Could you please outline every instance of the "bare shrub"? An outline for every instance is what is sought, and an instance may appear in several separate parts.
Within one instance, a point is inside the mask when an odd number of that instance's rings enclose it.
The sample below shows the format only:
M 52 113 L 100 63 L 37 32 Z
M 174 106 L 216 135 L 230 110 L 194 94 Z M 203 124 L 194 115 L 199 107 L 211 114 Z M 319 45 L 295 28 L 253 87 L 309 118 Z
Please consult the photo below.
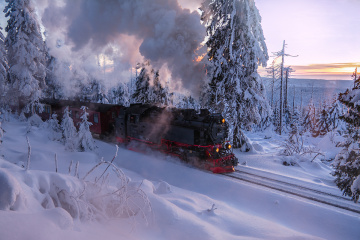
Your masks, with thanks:
M 304 155 L 308 155 L 312 158 L 311 162 L 315 160 L 319 155 L 323 156 L 325 155 L 316 148 L 312 146 L 308 146 L 304 144 L 304 140 L 303 135 L 297 131 L 297 128 L 293 128 L 289 135 L 288 139 L 281 143 L 281 147 L 282 149 L 281 154 L 287 156 L 291 156 L 298 155 L 302 156 Z
M 152 210 L 150 202 L 146 194 L 141 188 L 141 183 L 137 186 L 128 179 L 121 169 L 112 163 L 116 155 L 111 162 L 101 161 L 97 164 L 79 180 L 81 184 L 77 186 L 83 186 L 83 188 L 70 192 L 64 189 L 57 189 L 55 198 L 58 206 L 59 205 L 67 211 L 68 211 L 73 218 L 83 221 L 101 221 L 113 218 L 131 218 L 135 223 L 140 219 L 144 220 L 147 225 L 148 223 L 148 216 L 151 214 Z M 98 179 L 95 175 L 95 177 L 90 178 L 94 171 L 103 165 L 108 166 Z M 109 184 L 109 179 L 111 175 L 115 175 L 115 184 Z M 112 170 L 107 174 L 105 174 L 109 167 Z

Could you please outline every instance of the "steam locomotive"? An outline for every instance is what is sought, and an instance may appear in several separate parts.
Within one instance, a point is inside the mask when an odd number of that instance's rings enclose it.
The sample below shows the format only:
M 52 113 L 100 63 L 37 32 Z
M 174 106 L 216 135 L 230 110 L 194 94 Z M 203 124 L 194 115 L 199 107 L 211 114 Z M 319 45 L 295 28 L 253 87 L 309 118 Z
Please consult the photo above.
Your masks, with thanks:
M 80 116 L 82 112 L 81 106 L 87 106 L 89 115 L 87 120 L 92 123 L 90 130 L 94 136 L 103 139 L 110 139 L 126 145 L 130 149 L 136 151 L 145 151 L 149 148 L 180 158 L 182 161 L 216 173 L 220 173 L 233 172 L 238 160 L 232 152 L 230 143 L 226 141 L 228 129 L 228 125 L 220 114 L 210 114 L 208 110 L 204 109 L 198 114 L 195 110 L 188 109 L 162 108 L 147 104 L 133 104 L 129 107 L 114 105 L 94 103 L 87 103 L 76 101 L 45 99 L 42 101 L 45 111 L 37 113 L 45 120 L 50 119 L 52 114 L 56 113 L 60 121 L 65 107 L 69 107 L 70 115 L 76 125 L 81 121 Z
M 217 173 L 233 172 L 238 160 L 232 152 L 230 143 L 226 141 L 228 129 L 228 125 L 220 114 L 210 114 L 208 110 L 201 110 L 200 114 L 191 109 L 174 109 L 162 108 L 146 104 L 132 104 L 130 107 L 121 109 L 115 124 L 115 138 L 117 142 L 127 144 L 129 149 L 139 151 L 144 147 L 148 147 L 177 157 L 183 161 L 204 169 Z

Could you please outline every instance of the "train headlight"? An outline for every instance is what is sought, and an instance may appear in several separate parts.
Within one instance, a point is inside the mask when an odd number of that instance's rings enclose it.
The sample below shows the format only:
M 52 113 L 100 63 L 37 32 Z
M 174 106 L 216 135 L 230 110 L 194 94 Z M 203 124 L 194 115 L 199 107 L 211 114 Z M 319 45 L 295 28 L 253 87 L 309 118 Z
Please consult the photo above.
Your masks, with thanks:
M 230 150 L 232 148 L 231 144 L 228 143 L 226 146 L 226 148 Z
M 222 122 L 223 125 L 225 123 L 225 119 L 222 119 L 221 123 Z
M 218 147 L 214 150 L 218 153 L 219 152 L 219 148 Z

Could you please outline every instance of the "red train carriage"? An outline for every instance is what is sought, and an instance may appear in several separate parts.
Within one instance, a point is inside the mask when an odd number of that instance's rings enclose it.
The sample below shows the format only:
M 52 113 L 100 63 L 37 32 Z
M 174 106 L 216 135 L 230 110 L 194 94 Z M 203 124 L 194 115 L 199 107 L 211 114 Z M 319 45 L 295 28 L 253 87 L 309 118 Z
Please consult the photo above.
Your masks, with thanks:
M 167 109 L 145 104 L 134 104 L 127 108 L 122 106 L 114 105 L 91 103 L 86 103 L 75 101 L 46 99 L 41 102 L 44 104 L 44 111 L 38 114 L 45 120 L 49 119 L 54 112 L 58 115 L 59 120 L 61 121 L 65 107 L 69 107 L 70 112 L 76 126 L 81 122 L 82 106 L 87 106 L 89 115 L 88 121 L 93 124 L 90 129 L 94 136 L 102 138 L 105 137 L 115 137 L 116 141 L 120 143 L 125 143 L 129 149 L 137 151 L 142 151 L 142 147 L 151 148 L 180 158 L 185 162 L 190 163 L 201 168 L 217 173 L 233 172 L 238 160 L 232 152 L 230 144 L 226 141 L 228 128 L 227 124 L 220 114 L 211 114 L 206 110 L 202 110 L 200 114 L 193 110 Z
M 81 120 L 81 116 L 83 113 L 81 107 L 84 106 L 88 107 L 88 121 L 92 123 L 92 126 L 90 126 L 90 130 L 94 136 L 99 138 L 108 137 L 114 132 L 114 128 L 116 119 L 119 114 L 120 110 L 123 106 L 106 104 L 94 103 L 88 103 L 76 101 L 47 99 L 45 99 L 41 102 L 44 104 L 44 109 L 42 113 L 39 113 L 39 116 L 44 120 L 49 119 L 54 112 L 58 115 L 58 119 L 61 120 L 63 115 L 64 109 L 69 106 L 70 115 L 72 118 L 76 127 L 78 127 Z

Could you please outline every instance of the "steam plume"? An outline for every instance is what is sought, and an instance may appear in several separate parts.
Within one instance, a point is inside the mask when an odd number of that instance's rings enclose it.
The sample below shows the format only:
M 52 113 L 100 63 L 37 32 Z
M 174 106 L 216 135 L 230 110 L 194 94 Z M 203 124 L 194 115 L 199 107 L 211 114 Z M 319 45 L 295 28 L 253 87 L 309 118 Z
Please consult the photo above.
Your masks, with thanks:
M 199 47 L 205 36 L 205 28 L 201 25 L 199 14 L 186 9 L 181 8 L 176 0 L 76 0 L 63 0 L 63 4 L 59 5 L 58 1 L 49 1 L 42 15 L 42 21 L 46 29 L 50 32 L 60 32 L 65 35 L 65 41 L 72 44 L 71 52 L 78 52 L 88 47 L 94 52 L 101 52 L 110 44 L 119 44 L 122 61 L 126 61 L 133 66 L 137 63 L 128 61 L 138 58 L 139 52 L 144 58 L 149 60 L 154 68 L 159 69 L 165 66 L 170 70 L 172 79 L 181 80 L 182 86 L 188 89 L 192 89 L 199 86 L 204 76 L 204 71 L 201 65 L 193 61 L 195 57 L 195 52 Z M 133 47 L 125 36 L 133 36 L 140 44 L 138 51 L 127 51 Z

